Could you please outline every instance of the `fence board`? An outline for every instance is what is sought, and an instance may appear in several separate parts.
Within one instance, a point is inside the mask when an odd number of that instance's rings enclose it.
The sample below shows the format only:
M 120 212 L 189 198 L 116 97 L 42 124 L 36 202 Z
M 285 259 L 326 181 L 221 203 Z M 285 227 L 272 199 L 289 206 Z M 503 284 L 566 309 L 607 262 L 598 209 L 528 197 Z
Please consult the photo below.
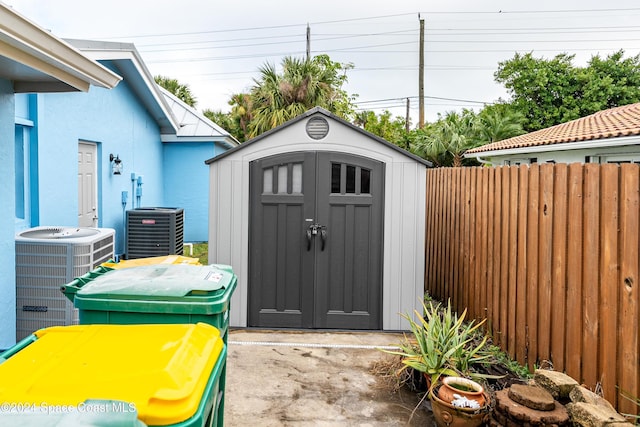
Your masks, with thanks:
M 425 288 L 431 292 L 432 292 L 433 284 L 432 278 L 436 272 L 434 271 L 433 262 L 434 257 L 432 253 L 432 249 L 435 242 L 435 237 L 433 231 L 434 223 L 432 219 L 433 205 L 433 199 L 439 190 L 437 186 L 434 184 L 434 180 L 437 175 L 436 173 L 428 173 L 426 176 L 426 191 L 427 193 L 425 211 L 425 270 L 424 274 Z
M 619 166 L 614 164 L 607 164 L 601 166 L 601 199 L 602 203 L 601 214 L 601 260 L 599 289 L 600 293 L 599 310 L 601 332 L 599 338 L 599 375 L 604 395 L 608 396 L 611 403 L 617 405 L 617 398 L 615 388 L 615 381 L 617 350 L 617 324 L 618 256 L 618 209 L 609 208 L 618 206 L 618 176 Z
M 516 292 L 516 308 L 515 312 L 516 316 L 516 338 L 515 347 L 517 360 L 527 364 L 528 348 L 527 314 L 527 269 L 528 251 L 527 238 L 529 234 L 527 231 L 528 223 L 528 214 L 527 216 L 529 178 L 528 169 L 524 168 L 519 168 L 519 178 L 518 223 L 517 228 L 521 231 L 517 234 L 518 238 L 517 265 Z
M 510 167 L 509 171 L 511 180 L 511 192 L 510 196 L 511 206 L 509 220 L 509 257 L 510 261 L 509 266 L 509 285 L 508 304 L 510 308 L 508 316 L 508 352 L 512 358 L 517 358 L 516 349 L 517 321 L 516 316 L 517 308 L 517 291 L 518 269 L 518 236 L 517 232 L 519 223 L 519 203 L 518 194 L 520 183 L 519 176 L 519 169 Z
M 539 210 L 539 166 L 535 164 L 530 166 L 529 175 L 529 186 L 527 234 L 527 280 L 526 285 L 527 297 L 526 312 L 527 352 L 526 360 L 531 371 L 535 364 L 539 362 L 536 357 L 537 345 L 538 292 L 538 276 Z
M 595 384 L 599 381 L 597 359 L 599 324 L 598 312 L 599 296 L 599 255 L 600 223 L 599 219 L 600 197 L 599 177 L 600 167 L 596 164 L 589 164 L 585 166 L 584 185 L 584 204 L 583 227 L 584 243 L 583 260 L 583 344 L 584 352 L 582 356 L 582 374 L 585 381 L 589 384 Z
M 553 164 L 542 164 L 540 168 L 539 193 L 540 197 L 538 218 L 539 224 L 538 277 L 538 303 L 537 312 L 542 313 L 551 313 L 551 276 L 553 253 L 553 231 L 554 205 L 553 200 L 554 168 Z M 539 316 L 536 312 L 533 316 L 538 319 L 537 332 L 537 351 L 536 358 L 538 362 L 550 360 L 551 316 Z
M 620 199 L 621 203 L 620 224 L 620 278 L 618 284 L 620 297 L 619 302 L 619 334 L 618 347 L 620 364 L 618 374 L 620 391 L 629 396 L 640 396 L 640 368 L 638 362 L 640 360 L 638 332 L 638 320 L 639 316 L 638 305 L 640 301 L 638 292 L 639 280 L 638 249 L 640 221 L 640 181 L 638 167 L 628 164 L 621 167 L 621 182 Z M 638 408 L 630 400 L 620 397 L 618 407 L 622 413 L 633 413 Z
M 570 219 L 568 225 L 567 259 L 571 261 L 567 264 L 567 317 L 566 326 L 567 330 L 566 345 L 566 373 L 580 382 L 584 382 L 581 366 L 581 356 L 583 352 L 582 336 L 583 314 L 583 298 L 582 294 L 583 274 L 583 223 L 584 201 L 583 192 L 584 170 L 582 165 L 576 163 L 569 165 L 568 215 Z
M 434 210 L 434 233 L 437 237 L 434 248 L 434 260 L 435 268 L 438 274 L 435 278 L 437 278 L 435 295 L 439 298 L 444 298 L 441 287 L 441 283 L 442 281 L 440 277 L 442 257 L 439 252 L 442 241 L 442 228 L 440 222 L 441 201 L 443 196 L 443 192 L 439 192 L 435 201 Z M 437 178 L 437 184 L 441 187 L 443 180 L 443 176 L 441 173 Z
M 447 277 L 447 289 L 451 289 L 451 286 L 454 282 L 454 254 L 457 243 L 455 239 L 454 225 L 456 213 L 455 209 L 455 185 L 453 173 L 447 173 L 448 193 L 449 198 L 448 202 L 448 206 L 453 206 L 454 208 L 449 210 L 447 229 L 448 227 L 448 236 L 447 243 L 448 247 L 447 266 L 445 273 Z
M 501 240 L 501 224 L 499 219 L 501 215 L 501 198 L 502 194 L 500 170 L 492 167 L 492 178 L 494 185 L 493 192 L 490 193 L 492 199 L 490 204 L 492 211 L 489 216 L 492 222 L 492 226 L 490 235 L 492 243 L 489 247 L 490 257 L 488 261 L 491 278 L 488 282 L 489 289 L 491 293 L 491 301 L 488 315 L 489 314 L 491 322 L 491 330 L 494 331 L 494 336 L 499 336 L 500 330 L 499 320 L 500 308 L 500 301 L 499 297 L 500 289 L 500 265 L 502 261 L 500 258 Z
M 500 327 L 500 331 L 496 341 L 499 346 L 508 351 L 508 320 L 509 312 L 514 310 L 508 310 L 509 304 L 509 268 L 510 264 L 509 247 L 509 225 L 510 199 L 510 191 L 509 170 L 505 168 L 499 168 L 501 179 L 501 189 L 500 194 L 502 195 L 500 220 L 501 228 L 500 256 L 501 260 L 500 265 L 499 295 L 500 305 L 499 319 Z
M 567 256 L 567 232 L 568 228 L 567 201 L 568 170 L 566 164 L 559 164 L 554 167 L 555 171 L 554 181 L 553 214 L 553 246 L 551 294 L 551 319 L 550 342 L 550 357 L 555 370 L 565 371 L 565 344 L 566 322 L 567 267 L 569 260 Z
M 480 230 L 480 237 L 479 245 L 481 253 L 480 261 L 478 267 L 478 284 L 477 288 L 478 292 L 476 315 L 476 319 L 481 320 L 487 317 L 488 297 L 487 287 L 488 275 L 488 257 L 489 253 L 488 244 L 489 243 L 488 232 L 490 226 L 488 219 L 488 210 L 489 202 L 488 198 L 490 185 L 490 168 L 480 168 L 482 180 L 481 186 L 482 190 L 482 203 L 479 207 L 481 212 Z

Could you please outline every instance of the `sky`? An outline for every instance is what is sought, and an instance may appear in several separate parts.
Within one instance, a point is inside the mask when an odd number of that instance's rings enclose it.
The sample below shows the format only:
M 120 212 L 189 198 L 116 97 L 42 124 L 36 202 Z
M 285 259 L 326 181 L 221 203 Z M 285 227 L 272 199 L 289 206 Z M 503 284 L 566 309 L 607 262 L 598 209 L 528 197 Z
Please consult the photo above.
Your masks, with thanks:
M 260 74 L 258 69 L 268 62 L 279 67 L 284 56 L 305 56 L 307 25 L 310 30 L 311 55 L 328 54 L 333 61 L 353 64 L 344 90 L 355 95 L 358 110 L 389 111 L 395 116 L 405 116 L 408 97 L 412 127 L 418 123 L 420 19 L 425 20 L 424 66 L 425 119 L 429 122 L 437 120 L 439 114 L 466 108 L 479 109 L 509 95 L 503 86 L 493 81 L 499 62 L 510 59 L 517 52 L 548 58 L 564 52 L 575 55 L 574 66 L 584 66 L 593 55 L 605 56 L 624 48 L 626 58 L 640 53 L 640 4 L 635 0 L 617 0 L 606 2 L 591 0 L 450 0 L 444 1 L 390 0 L 325 0 L 321 2 L 273 0 L 216 1 L 206 0 L 157 1 L 143 0 L 2 0 L 16 11 L 59 37 L 134 43 L 151 73 L 177 79 L 190 87 L 197 100 L 196 108 L 229 111 L 228 101 L 234 93 L 248 92 Z

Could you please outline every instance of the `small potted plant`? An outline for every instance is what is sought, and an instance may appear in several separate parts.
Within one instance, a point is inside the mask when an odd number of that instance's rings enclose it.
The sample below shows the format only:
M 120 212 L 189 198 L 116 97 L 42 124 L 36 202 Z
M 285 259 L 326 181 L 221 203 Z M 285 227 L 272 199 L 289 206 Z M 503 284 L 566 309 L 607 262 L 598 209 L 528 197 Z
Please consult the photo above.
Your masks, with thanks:
M 479 340 L 477 332 L 486 319 L 480 322 L 471 321 L 465 324 L 466 310 L 459 316 L 453 312 L 449 301 L 446 308 L 441 308 L 439 303 L 435 304 L 431 301 L 427 304 L 423 303 L 424 316 L 415 311 L 415 319 L 408 315 L 401 315 L 408 321 L 411 333 L 405 335 L 397 350 L 386 352 L 401 356 L 403 366 L 400 371 L 411 368 L 422 373 L 427 378 L 428 390 L 427 394 L 432 401 L 436 422 L 440 425 L 450 425 L 449 421 L 443 421 L 443 417 L 454 418 L 458 421 L 467 420 L 462 424 L 472 425 L 482 423 L 482 413 L 487 406 L 486 399 L 480 404 L 469 403 L 472 407 L 455 406 L 450 402 L 443 401 L 436 390 L 440 389 L 443 379 L 449 377 L 454 378 L 467 377 L 476 379 L 489 377 L 472 372 L 472 366 L 488 358 L 482 351 L 487 341 L 486 336 Z M 461 402 L 467 399 L 457 399 Z M 484 390 L 481 395 L 485 397 Z

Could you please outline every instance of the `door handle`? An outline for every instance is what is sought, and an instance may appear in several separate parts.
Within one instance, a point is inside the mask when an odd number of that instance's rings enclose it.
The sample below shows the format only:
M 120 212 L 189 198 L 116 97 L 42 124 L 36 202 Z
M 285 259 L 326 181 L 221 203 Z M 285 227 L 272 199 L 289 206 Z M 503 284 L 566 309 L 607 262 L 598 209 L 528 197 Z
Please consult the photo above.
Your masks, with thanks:
M 321 251 L 324 251 L 326 238 L 327 236 L 326 230 L 326 226 L 322 226 L 316 223 L 310 225 L 306 231 L 307 245 L 307 251 L 310 251 L 312 244 L 313 237 L 320 232 L 321 240 Z
M 326 227 L 322 225 L 320 234 L 321 236 L 321 251 L 324 251 L 327 237 L 327 234 Z

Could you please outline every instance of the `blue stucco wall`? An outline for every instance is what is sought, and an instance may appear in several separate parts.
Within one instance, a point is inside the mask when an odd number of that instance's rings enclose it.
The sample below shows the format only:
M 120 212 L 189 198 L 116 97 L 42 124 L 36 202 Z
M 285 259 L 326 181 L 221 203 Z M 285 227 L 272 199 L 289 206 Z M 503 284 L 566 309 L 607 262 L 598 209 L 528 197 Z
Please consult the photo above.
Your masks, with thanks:
M 179 142 L 179 143 L 164 143 L 165 200 L 169 207 L 180 207 L 184 209 L 185 219 L 184 238 L 185 242 L 202 242 L 208 240 L 208 213 L 209 183 L 209 167 L 203 162 L 225 151 L 222 147 L 211 142 Z
M 14 235 L 15 207 L 15 167 L 14 154 L 15 146 L 14 142 L 15 130 L 14 124 L 15 120 L 15 101 L 12 82 L 0 79 L 0 184 L 0 240 L 0 252 L 2 259 L 0 266 L 0 349 L 7 349 L 15 343 L 16 302 L 15 285 L 15 250 Z
M 163 152 L 158 125 L 140 103 L 124 80 L 113 90 L 91 87 L 89 93 L 58 93 L 38 95 L 37 121 L 39 169 L 39 225 L 77 225 L 78 188 L 77 177 L 78 142 L 84 141 L 97 143 L 99 164 L 98 171 L 98 197 L 99 227 L 107 227 L 116 229 L 116 250 L 118 254 L 124 253 L 124 224 L 121 192 L 128 191 L 127 209 L 133 208 L 136 198 L 132 190 L 131 174 L 143 177 L 142 195 L 139 206 L 164 206 L 163 187 Z M 112 175 L 109 154 L 118 155 L 123 163 L 123 175 Z

